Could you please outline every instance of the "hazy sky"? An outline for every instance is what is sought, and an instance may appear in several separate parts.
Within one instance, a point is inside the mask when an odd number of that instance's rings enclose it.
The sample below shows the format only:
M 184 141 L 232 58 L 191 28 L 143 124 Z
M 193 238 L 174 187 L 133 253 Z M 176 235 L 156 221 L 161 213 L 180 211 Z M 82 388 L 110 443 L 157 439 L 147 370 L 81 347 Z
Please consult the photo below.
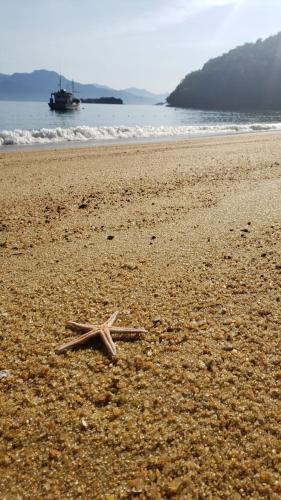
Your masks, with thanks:
M 281 30 L 281 0 L 16 0 L 0 0 L 0 73 L 28 72 L 43 68 L 61 72 L 67 77 L 83 83 L 99 83 L 119 89 L 133 86 L 158 92 L 172 91 L 182 78 L 191 71 L 200 68 L 210 58 L 221 54 L 238 45 L 274 34 Z

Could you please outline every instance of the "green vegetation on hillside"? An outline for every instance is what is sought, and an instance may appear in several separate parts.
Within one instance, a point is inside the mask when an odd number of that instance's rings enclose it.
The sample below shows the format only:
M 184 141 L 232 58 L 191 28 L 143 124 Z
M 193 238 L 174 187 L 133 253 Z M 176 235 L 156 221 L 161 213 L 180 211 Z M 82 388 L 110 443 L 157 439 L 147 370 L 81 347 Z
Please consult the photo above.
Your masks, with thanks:
M 248 43 L 232 50 L 228 53 L 207 62 L 201 70 L 193 72 L 187 75 L 172 93 L 168 96 L 167 101 L 171 106 L 202 109 L 256 110 L 267 109 L 281 109 L 281 32 L 264 40 L 259 39 L 256 43 Z

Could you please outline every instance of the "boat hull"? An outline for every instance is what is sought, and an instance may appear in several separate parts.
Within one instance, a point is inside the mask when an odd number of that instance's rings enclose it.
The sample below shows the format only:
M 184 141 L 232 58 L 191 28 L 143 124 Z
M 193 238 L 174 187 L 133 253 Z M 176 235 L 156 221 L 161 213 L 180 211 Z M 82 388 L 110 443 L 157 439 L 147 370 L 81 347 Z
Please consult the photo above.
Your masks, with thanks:
M 67 111 L 76 110 L 79 108 L 80 104 L 79 102 L 77 103 L 67 104 L 51 103 L 49 102 L 48 104 L 51 110 L 62 111 Z

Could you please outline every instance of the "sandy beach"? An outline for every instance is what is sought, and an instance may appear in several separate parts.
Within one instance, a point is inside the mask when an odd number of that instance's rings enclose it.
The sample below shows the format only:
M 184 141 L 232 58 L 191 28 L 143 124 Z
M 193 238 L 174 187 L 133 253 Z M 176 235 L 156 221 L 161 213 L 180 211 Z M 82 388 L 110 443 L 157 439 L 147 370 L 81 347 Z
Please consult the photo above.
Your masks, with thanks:
M 0 340 L 0 382 L 1 412 L 0 435 L 0 499 L 41 498 L 89 498 L 111 500 L 122 498 L 178 499 L 245 498 L 281 498 L 280 470 L 281 460 L 280 422 L 281 230 L 281 135 L 255 134 L 195 140 L 88 148 L 0 153 L 0 255 L 1 263 Z M 83 348 L 57 355 L 55 349 L 76 335 L 64 326 L 67 320 L 102 323 L 115 311 L 119 311 L 117 326 L 145 327 L 148 333 L 132 341 L 126 336 L 116 337 L 117 357 L 110 358 L 100 341 L 94 341 Z

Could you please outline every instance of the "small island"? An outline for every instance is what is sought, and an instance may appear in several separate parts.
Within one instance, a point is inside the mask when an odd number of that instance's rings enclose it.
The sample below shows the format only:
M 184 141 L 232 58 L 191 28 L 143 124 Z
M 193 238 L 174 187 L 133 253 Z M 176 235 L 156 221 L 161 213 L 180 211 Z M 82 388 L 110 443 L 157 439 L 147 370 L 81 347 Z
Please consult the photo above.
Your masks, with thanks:
M 98 98 L 89 98 L 81 99 L 82 104 L 83 103 L 106 104 L 123 104 L 123 100 L 119 98 L 111 97 L 102 97 Z

